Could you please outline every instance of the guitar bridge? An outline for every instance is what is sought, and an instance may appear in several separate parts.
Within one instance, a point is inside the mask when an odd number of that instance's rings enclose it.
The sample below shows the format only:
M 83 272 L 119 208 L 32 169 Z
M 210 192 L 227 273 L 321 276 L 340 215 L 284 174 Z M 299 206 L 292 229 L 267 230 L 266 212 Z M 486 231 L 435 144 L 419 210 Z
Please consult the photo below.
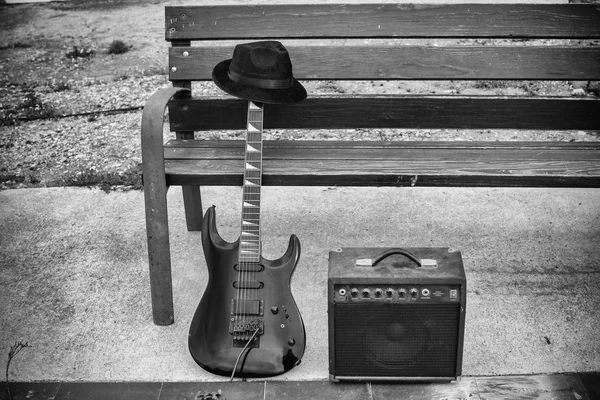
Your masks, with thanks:
M 250 339 L 254 335 L 252 342 L 249 345 L 250 348 L 255 347 L 259 347 L 259 336 L 264 333 L 264 320 L 257 318 L 238 318 L 232 317 L 230 321 L 229 333 L 233 336 L 233 347 L 244 347 Z M 258 328 L 258 333 L 255 335 L 254 334 Z

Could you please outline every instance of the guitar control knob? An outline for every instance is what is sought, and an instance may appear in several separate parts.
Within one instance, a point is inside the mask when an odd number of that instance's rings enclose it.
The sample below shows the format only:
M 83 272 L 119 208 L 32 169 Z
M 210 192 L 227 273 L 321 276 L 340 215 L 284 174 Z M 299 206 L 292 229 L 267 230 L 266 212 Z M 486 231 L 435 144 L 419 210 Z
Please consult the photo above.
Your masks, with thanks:
M 416 298 L 418 294 L 418 290 L 416 288 L 412 288 L 410 291 L 411 296 L 412 298 Z
M 382 289 L 378 288 L 376 288 L 375 291 L 375 296 L 376 298 L 380 298 L 381 297 L 383 292 Z
M 362 292 L 362 296 L 365 298 L 369 298 L 370 296 L 370 290 L 368 288 L 364 288 Z
M 406 290 L 404 289 L 400 289 L 398 293 L 399 297 L 402 299 L 404 299 L 406 296 Z
M 388 288 L 386 291 L 386 295 L 389 299 L 390 298 L 393 296 L 393 290 L 392 288 Z
M 352 290 L 351 288 L 351 296 L 353 297 L 357 297 L 359 293 L 359 290 L 357 288 L 353 288 Z

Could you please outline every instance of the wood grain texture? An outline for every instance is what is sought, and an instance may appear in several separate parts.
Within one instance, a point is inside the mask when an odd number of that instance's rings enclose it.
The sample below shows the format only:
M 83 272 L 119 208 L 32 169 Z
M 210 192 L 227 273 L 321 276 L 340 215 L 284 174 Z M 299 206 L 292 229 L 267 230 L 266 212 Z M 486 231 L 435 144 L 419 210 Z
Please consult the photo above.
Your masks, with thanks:
M 145 105 L 142 116 L 141 127 L 141 140 L 146 224 L 152 307 L 154 323 L 158 325 L 171 325 L 174 321 L 174 316 L 168 223 L 167 201 L 166 196 L 167 191 L 163 153 L 163 118 L 164 112 L 171 97 L 187 93 L 188 89 L 172 87 L 174 88 L 163 88 L 152 95 Z
M 541 38 L 600 38 L 600 6 L 591 4 L 392 4 L 305 4 L 301 5 L 253 5 L 166 7 L 165 24 L 167 40 L 186 39 L 190 40 L 217 39 L 297 38 L 316 37 L 329 38 L 350 37 L 382 37 L 422 38 L 435 37 L 457 38 L 466 37 Z
M 536 399 L 571 400 L 587 400 L 597 398 L 587 395 L 584 387 L 579 380 L 577 374 L 559 374 L 555 375 L 502 376 L 463 377 L 460 381 L 446 384 L 394 384 L 372 383 L 373 400 L 402 399 L 508 399 L 532 400 Z
M 554 399 L 559 400 L 582 399 L 591 399 L 587 395 L 584 387 L 576 374 L 562 374 L 558 375 L 505 376 L 487 377 L 476 377 L 479 398 L 524 399 Z
M 364 79 L 372 80 L 383 79 L 404 79 L 408 80 L 447 79 L 461 80 L 476 79 L 579 80 L 600 80 L 600 48 L 591 46 L 584 47 L 550 46 L 478 46 L 474 45 L 434 46 L 406 46 L 347 44 L 338 46 L 318 45 L 289 45 L 283 42 L 289 52 L 294 68 L 294 76 L 299 79 L 334 79 L 341 80 Z M 233 46 L 203 47 L 173 47 L 169 49 L 169 80 L 210 80 L 214 66 L 221 61 L 232 58 Z
M 269 104 L 265 106 L 264 129 L 285 128 L 312 129 L 393 128 L 449 128 L 464 129 L 474 128 L 557 129 L 600 129 L 600 100 L 570 98 L 453 96 L 343 95 L 310 96 L 306 101 L 289 105 Z M 172 130 L 246 129 L 246 101 L 232 98 L 206 98 L 202 99 L 187 99 L 171 101 L 169 109 Z
M 265 141 L 263 151 L 263 185 L 332 186 L 526 186 L 600 187 L 600 145 L 596 143 L 546 143 L 494 142 L 489 144 L 477 142 L 404 142 Z M 168 143 L 165 148 L 165 165 L 168 183 L 175 185 L 192 184 L 207 185 L 242 185 L 242 179 L 244 147 L 243 141 L 206 141 L 184 142 L 175 140 Z

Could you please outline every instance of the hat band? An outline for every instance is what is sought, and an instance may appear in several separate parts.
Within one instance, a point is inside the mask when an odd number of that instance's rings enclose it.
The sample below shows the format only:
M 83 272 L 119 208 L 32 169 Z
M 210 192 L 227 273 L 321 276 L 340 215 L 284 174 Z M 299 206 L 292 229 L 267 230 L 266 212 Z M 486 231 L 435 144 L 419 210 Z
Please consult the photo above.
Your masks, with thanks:
M 269 79 L 253 78 L 241 75 L 233 71 L 229 70 L 228 75 L 231 80 L 237 83 L 242 84 L 253 87 L 264 89 L 287 89 L 293 87 L 293 78 L 285 79 Z

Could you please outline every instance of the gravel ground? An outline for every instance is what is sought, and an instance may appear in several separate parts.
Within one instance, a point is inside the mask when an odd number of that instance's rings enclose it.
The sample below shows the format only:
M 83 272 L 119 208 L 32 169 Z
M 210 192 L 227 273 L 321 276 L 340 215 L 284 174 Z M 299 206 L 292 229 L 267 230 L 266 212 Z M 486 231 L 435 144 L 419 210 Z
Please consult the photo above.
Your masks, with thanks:
M 140 187 L 140 129 L 141 109 L 150 95 L 160 88 L 170 86 L 166 73 L 167 43 L 163 40 L 162 19 L 165 5 L 115 1 L 105 3 L 75 2 L 0 7 L 0 155 L 0 189 L 26 187 L 77 185 L 100 185 L 106 189 Z M 596 96 L 599 88 L 580 82 L 464 81 L 448 82 L 428 81 L 386 82 L 305 82 L 309 94 L 368 92 L 374 93 L 447 94 L 479 95 L 485 94 L 519 95 Z M 513 140 L 600 141 L 599 132 L 565 131 L 468 130 L 406 130 L 356 129 L 339 131 L 321 131 L 267 130 L 264 138 L 365 140 Z M 199 96 L 218 96 L 222 94 L 211 81 L 194 84 L 194 95 Z M 125 54 L 110 54 L 114 39 L 126 36 Z M 210 132 L 210 138 L 243 138 L 243 132 Z M 123 29 L 133 34 L 124 36 Z M 118 13 L 107 13 L 118 8 Z

